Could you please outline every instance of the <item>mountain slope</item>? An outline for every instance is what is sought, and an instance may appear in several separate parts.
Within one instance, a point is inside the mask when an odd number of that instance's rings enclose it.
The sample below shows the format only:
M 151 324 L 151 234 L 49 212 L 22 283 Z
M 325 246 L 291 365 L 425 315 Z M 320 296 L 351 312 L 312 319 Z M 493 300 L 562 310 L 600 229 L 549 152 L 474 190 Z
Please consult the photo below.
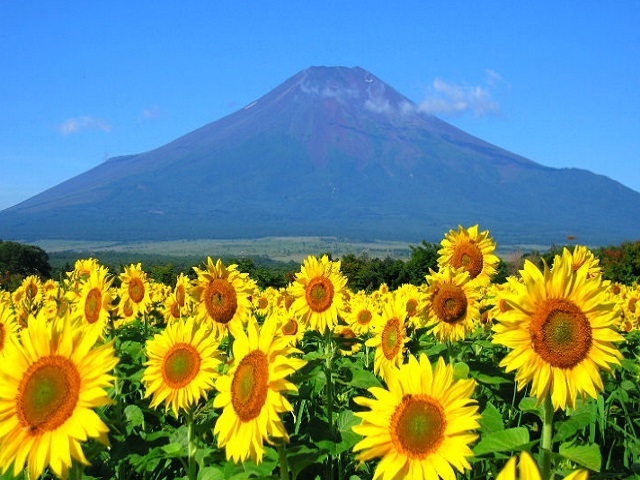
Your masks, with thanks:
M 150 240 L 318 235 L 356 239 L 437 240 L 450 228 L 478 223 L 502 243 L 562 243 L 568 235 L 574 235 L 582 242 L 592 244 L 612 243 L 640 237 L 640 194 L 612 180 L 583 170 L 548 168 L 477 139 L 435 117 L 422 114 L 414 103 L 362 68 L 312 67 L 295 75 L 264 96 L 236 112 L 151 151 L 135 155 L 117 157 L 0 213 L 0 239 Z

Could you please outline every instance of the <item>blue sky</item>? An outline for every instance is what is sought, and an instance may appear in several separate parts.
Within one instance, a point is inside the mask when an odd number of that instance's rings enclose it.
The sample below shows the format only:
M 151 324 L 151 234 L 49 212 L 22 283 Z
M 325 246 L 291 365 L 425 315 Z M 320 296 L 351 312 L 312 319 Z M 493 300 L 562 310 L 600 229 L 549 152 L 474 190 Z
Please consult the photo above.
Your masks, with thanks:
M 546 2 L 468 1 L 249 1 L 61 1 L 57 2 L 0 0 L 0 209 L 9 207 L 103 162 L 106 158 L 150 150 L 243 107 L 309 65 L 361 66 L 428 110 L 475 136 L 547 166 L 583 168 L 610 177 L 640 192 L 640 2 L 634 0 Z

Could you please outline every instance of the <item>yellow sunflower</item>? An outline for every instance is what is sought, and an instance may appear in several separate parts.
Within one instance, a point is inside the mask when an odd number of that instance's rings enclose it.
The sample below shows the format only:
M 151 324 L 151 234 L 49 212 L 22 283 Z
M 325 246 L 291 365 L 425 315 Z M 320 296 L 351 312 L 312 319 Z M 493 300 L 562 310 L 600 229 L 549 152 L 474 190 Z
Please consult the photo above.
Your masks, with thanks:
M 189 309 L 193 302 L 193 301 L 189 293 L 191 288 L 191 280 L 184 273 L 180 273 L 176 278 L 176 282 L 173 291 L 174 296 L 177 304 L 182 311 L 190 313 Z
M 146 342 L 147 361 L 141 382 L 145 385 L 145 398 L 153 397 L 150 406 L 154 408 L 164 401 L 166 411 L 171 410 L 177 418 L 179 409 L 187 410 L 190 406 L 196 404 L 203 396 L 206 400 L 208 390 L 212 389 L 221 361 L 218 349 L 219 343 L 213 336 L 208 334 L 210 329 L 198 326 L 193 317 L 168 324 L 165 329 Z
M 527 451 L 522 451 L 519 460 L 518 468 L 516 469 L 517 456 L 514 456 L 510 458 L 496 478 L 496 480 L 543 480 L 537 465 L 535 461 Z M 587 480 L 589 475 L 587 470 L 577 470 L 567 475 L 564 480 Z
M 519 390 L 531 381 L 532 385 L 531 393 L 541 402 L 549 392 L 555 409 L 575 406 L 576 395 L 596 397 L 598 391 L 604 390 L 599 368 L 610 370 L 612 364 L 619 364 L 622 356 L 613 343 L 624 340 L 613 328 L 617 321 L 615 305 L 607 299 L 607 289 L 600 277 L 587 278 L 588 268 L 574 269 L 568 258 L 557 256 L 552 271 L 545 264 L 542 272 L 531 261 L 526 261 L 521 272 L 522 282 L 511 280 L 509 289 L 498 292 L 498 299 L 503 298 L 510 307 L 496 318 L 497 322 L 493 327 L 494 333 L 493 342 L 512 349 L 499 364 L 509 371 L 515 370 Z
M 479 293 L 476 282 L 472 282 L 467 271 L 463 268 L 454 269 L 448 266 L 444 266 L 437 272 L 432 271 L 426 278 L 428 286 L 427 293 L 428 312 L 427 317 L 427 325 L 435 325 L 431 331 L 438 340 L 442 342 L 448 341 L 453 342 L 465 339 L 466 335 L 475 329 L 476 323 L 480 320 L 479 305 Z
M 91 271 L 91 273 L 80 284 L 78 295 L 73 316 L 76 319 L 85 327 L 98 330 L 100 335 L 102 335 L 109 321 L 110 313 L 113 308 L 113 293 L 111 286 L 113 279 L 108 276 L 108 271 L 106 267 L 100 266 Z
M 481 283 L 488 283 L 497 272 L 496 268 L 499 262 L 499 258 L 493 254 L 496 246 L 487 229 L 478 233 L 478 224 L 465 229 L 459 225 L 457 232 L 451 229 L 441 242 L 441 247 L 438 251 L 439 256 L 438 261 L 439 268 L 449 265 L 455 269 L 462 268 L 468 271 L 471 278 Z
M 19 327 L 10 303 L 10 293 L 0 290 L 0 359 L 4 351 L 5 346 L 17 333 Z
M 337 325 L 334 330 L 334 338 L 336 339 L 339 353 L 344 356 L 350 356 L 361 350 L 362 346 L 362 342 L 358 339 L 358 335 L 354 332 L 350 326 L 346 325 Z
M 174 322 L 181 318 L 182 314 L 180 305 L 176 297 L 175 293 L 172 292 L 160 305 L 159 309 L 165 324 L 169 324 Z
M 327 329 L 332 330 L 337 323 L 339 316 L 344 316 L 344 293 L 346 289 L 347 278 L 340 272 L 341 262 L 329 260 L 328 256 L 324 255 L 319 259 L 314 256 L 310 256 L 305 259 L 300 271 L 296 275 L 295 282 L 291 285 L 290 292 L 295 298 L 291 307 L 293 311 L 299 313 L 311 329 L 324 333 Z
M 119 276 L 121 282 L 121 286 L 119 290 L 120 298 L 120 309 L 129 309 L 133 312 L 129 315 L 125 315 L 125 317 L 135 317 L 146 314 L 150 310 L 151 306 L 150 288 L 147 274 L 143 271 L 141 263 L 127 265 L 124 270 Z
M 457 477 L 454 468 L 459 472 L 472 469 L 467 459 L 473 455 L 469 445 L 479 437 L 472 431 L 479 428 L 479 418 L 477 402 L 471 398 L 475 385 L 474 379 L 453 380 L 453 368 L 440 358 L 433 369 L 426 354 L 422 354 L 419 359 L 409 355 L 408 362 L 397 368 L 388 369 L 386 381 L 388 389 L 373 387 L 368 389 L 374 398 L 356 397 L 353 401 L 370 410 L 354 413 L 362 419 L 359 425 L 352 427 L 354 432 L 365 437 L 353 447 L 353 451 L 358 453 L 356 458 L 360 463 L 381 456 L 373 477 L 388 480 L 438 478 L 453 480 Z
M 17 476 L 27 463 L 30 478 L 37 478 L 47 466 L 58 476 L 65 478 L 73 460 L 88 465 L 87 460 L 82 452 L 81 443 L 92 437 L 108 445 L 108 428 L 93 409 L 110 403 L 106 389 L 111 386 L 114 378 L 110 373 L 118 362 L 111 342 L 96 347 L 97 332 L 91 332 L 59 319 L 48 322 L 41 319 L 32 319 L 28 329 L 23 330 L 18 341 L 11 342 L 6 346 L 4 358 L 0 365 L 0 463 L 3 474 L 13 463 L 13 475 Z
M 280 305 L 273 308 L 266 321 L 276 322 L 278 326 L 277 333 L 287 339 L 288 343 L 295 346 L 301 342 L 304 336 L 306 329 L 305 323 L 301 321 L 299 317 L 295 315 L 292 311 L 286 309 L 284 305 Z
M 198 319 L 208 322 L 213 329 L 213 334 L 218 337 L 224 336 L 233 324 L 243 325 L 251 315 L 252 309 L 251 297 L 255 288 L 255 284 L 248 274 L 237 271 L 237 265 L 233 264 L 226 267 L 219 258 L 214 265 L 212 258 L 208 257 L 206 269 L 193 268 L 198 277 L 194 282 L 191 294 L 197 305 L 195 313 Z
M 395 290 L 395 294 L 403 297 L 407 314 L 408 321 L 414 328 L 418 328 L 424 325 L 426 321 L 425 315 L 426 303 L 426 295 L 417 285 L 409 284 L 403 284 Z
M 213 403 L 214 408 L 224 409 L 215 424 L 214 430 L 219 448 L 225 447 L 227 459 L 236 462 L 243 462 L 250 458 L 257 463 L 261 462 L 264 454 L 264 441 L 271 442 L 271 438 L 278 438 L 288 443 L 288 434 L 279 415 L 294 409 L 284 396 L 283 392 L 297 392 L 297 387 L 285 378 L 305 365 L 305 361 L 291 356 L 299 351 L 290 346 L 287 339 L 276 334 L 277 322 L 266 321 L 260 329 L 255 318 L 250 317 L 246 334 L 240 325 L 232 325 L 230 329 L 234 338 L 233 347 L 233 362 L 228 373 L 218 378 L 214 386 L 219 392 Z
M 345 316 L 345 320 L 356 335 L 363 335 L 367 334 L 380 316 L 378 305 L 371 296 L 362 290 L 355 293 L 351 298 L 348 312 Z
M 374 368 L 374 374 L 378 375 L 384 380 L 386 376 L 386 370 L 390 367 L 403 364 L 404 346 L 408 339 L 406 332 L 406 303 L 402 297 L 389 294 L 381 314 L 376 320 L 372 328 L 374 336 L 367 340 L 365 345 L 371 347 L 375 347 Z
M 599 264 L 599 260 L 586 246 L 576 245 L 571 253 L 565 246 L 561 255 L 570 257 L 574 271 L 586 265 L 588 272 L 587 277 L 589 278 L 601 275 L 602 273 L 602 269 Z

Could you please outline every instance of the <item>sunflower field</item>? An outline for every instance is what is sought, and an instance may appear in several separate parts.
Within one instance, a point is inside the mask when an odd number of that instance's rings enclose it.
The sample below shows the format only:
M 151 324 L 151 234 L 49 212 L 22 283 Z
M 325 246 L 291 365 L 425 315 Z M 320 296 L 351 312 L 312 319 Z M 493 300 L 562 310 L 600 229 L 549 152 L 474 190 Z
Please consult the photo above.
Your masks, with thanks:
M 640 405 L 637 302 L 640 287 L 604 280 L 599 259 L 586 247 L 565 248 L 540 266 L 526 260 L 521 270 L 500 284 L 494 281 L 498 262 L 492 237 L 476 225 L 446 232 L 438 250 L 438 264 L 419 285 L 405 284 L 391 290 L 384 284 L 372 291 L 351 291 L 339 261 L 309 255 L 285 288 L 262 288 L 236 265 L 209 258 L 188 276 L 180 273 L 170 285 L 152 280 L 139 263 L 129 265 L 117 276 L 93 258 L 79 260 L 61 281 L 28 276 L 12 291 L 0 290 L 0 479 L 187 479 L 191 480 L 252 479 L 540 479 L 622 479 L 640 476 Z

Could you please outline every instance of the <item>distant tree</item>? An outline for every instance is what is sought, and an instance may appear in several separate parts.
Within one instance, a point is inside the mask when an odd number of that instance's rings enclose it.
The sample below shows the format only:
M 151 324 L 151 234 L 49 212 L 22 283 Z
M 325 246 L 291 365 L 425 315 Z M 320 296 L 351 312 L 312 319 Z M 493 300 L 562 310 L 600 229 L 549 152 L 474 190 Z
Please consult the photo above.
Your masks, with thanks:
M 407 282 L 417 285 L 424 283 L 426 275 L 429 275 L 429 269 L 438 270 L 437 264 L 439 245 L 434 243 L 429 243 L 424 240 L 417 246 L 410 245 L 411 255 L 410 259 L 405 263 L 404 270 L 404 276 Z
M 49 263 L 49 258 L 46 252 L 39 247 L 31 245 L 27 245 L 16 242 L 0 240 L 0 273 L 5 274 L 26 276 L 31 275 L 37 275 L 43 278 L 50 278 L 51 272 L 51 267 Z
M 608 280 L 621 283 L 628 285 L 635 283 L 640 283 L 640 241 L 633 242 L 624 242 L 618 246 L 601 247 L 593 252 L 598 257 L 603 271 L 603 277 Z

